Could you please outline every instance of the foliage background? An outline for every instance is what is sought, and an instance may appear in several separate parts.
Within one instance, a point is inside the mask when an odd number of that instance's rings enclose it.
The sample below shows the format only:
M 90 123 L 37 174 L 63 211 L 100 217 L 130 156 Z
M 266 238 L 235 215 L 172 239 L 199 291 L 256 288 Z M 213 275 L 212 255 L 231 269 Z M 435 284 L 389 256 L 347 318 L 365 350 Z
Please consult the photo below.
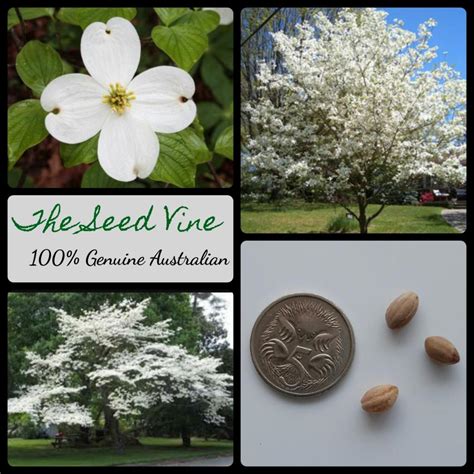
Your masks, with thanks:
M 197 83 L 194 99 L 198 106 L 198 120 L 196 130 L 203 133 L 208 150 L 213 150 L 222 131 L 232 125 L 233 119 L 233 24 L 227 26 L 221 25 L 208 34 L 209 47 L 189 71 Z M 81 26 L 68 23 L 67 15 L 60 13 L 62 9 L 40 8 L 24 8 L 23 13 L 23 23 L 16 22 L 14 9 L 9 9 L 8 34 L 8 106 L 33 97 L 32 91 L 24 84 L 17 73 L 16 60 L 19 51 L 28 41 L 38 40 L 51 46 L 60 54 L 64 64 L 64 73 L 84 72 L 79 47 L 82 30 Z M 44 141 L 26 151 L 9 173 L 8 185 L 15 187 L 67 188 L 72 187 L 124 187 L 147 188 L 173 186 L 173 183 L 148 180 L 138 180 L 132 183 L 120 183 L 108 178 L 97 165 L 69 163 L 65 166 L 60 154 L 60 143 L 49 135 Z M 155 66 L 175 64 L 168 55 L 155 45 L 150 35 L 155 26 L 162 24 L 160 18 L 152 8 L 123 9 L 86 9 L 91 10 L 124 10 L 129 12 L 118 15 L 130 18 L 137 11 L 132 21 L 142 41 L 142 53 L 138 73 Z M 227 187 L 233 184 L 233 162 L 221 154 L 209 153 L 210 162 L 196 158 L 196 187 Z M 53 15 L 30 19 L 31 10 L 53 11 Z M 189 180 L 182 187 L 192 187 Z M 160 10 L 181 10 L 177 9 L 155 9 Z M 65 10 L 83 10 L 69 8 Z

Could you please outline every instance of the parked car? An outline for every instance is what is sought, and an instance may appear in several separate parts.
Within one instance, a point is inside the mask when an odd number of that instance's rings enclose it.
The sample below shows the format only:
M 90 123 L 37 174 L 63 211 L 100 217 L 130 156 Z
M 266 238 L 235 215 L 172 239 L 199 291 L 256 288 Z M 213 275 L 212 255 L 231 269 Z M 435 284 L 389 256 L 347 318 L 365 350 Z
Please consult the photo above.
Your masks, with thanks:
M 456 195 L 456 199 L 459 201 L 466 201 L 467 197 L 467 189 L 465 188 L 457 188 L 455 191 Z
M 449 191 L 444 189 L 433 189 L 433 194 L 435 202 L 436 201 L 446 201 L 449 199 L 450 195 Z

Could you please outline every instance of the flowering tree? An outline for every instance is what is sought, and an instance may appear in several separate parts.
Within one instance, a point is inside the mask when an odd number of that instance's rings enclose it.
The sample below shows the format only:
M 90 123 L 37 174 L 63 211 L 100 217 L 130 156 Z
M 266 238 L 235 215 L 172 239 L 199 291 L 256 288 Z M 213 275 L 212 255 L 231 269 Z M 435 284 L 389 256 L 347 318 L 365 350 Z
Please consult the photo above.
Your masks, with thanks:
M 193 356 L 181 347 L 166 342 L 172 334 L 167 321 L 146 325 L 144 311 L 148 302 L 134 303 L 125 299 L 120 305 L 103 305 L 99 310 L 86 312 L 78 319 L 61 310 L 57 310 L 59 333 L 63 341 L 55 352 L 44 358 L 32 352 L 28 354 L 30 365 L 27 373 L 36 380 L 37 384 L 29 387 L 17 397 L 9 400 L 8 413 L 28 413 L 38 422 L 49 424 L 67 423 L 71 425 L 90 426 L 103 416 L 105 430 L 116 445 L 121 445 L 126 438 L 121 434 L 119 420 L 124 417 L 138 416 L 151 407 L 161 403 L 165 404 L 181 400 L 199 403 L 203 406 L 205 419 L 211 423 L 219 423 L 223 421 L 220 410 L 232 403 L 228 389 L 232 379 L 229 375 L 217 372 L 220 362 L 217 358 Z
M 401 20 L 387 25 L 385 12 L 373 9 L 343 10 L 332 23 L 322 12 L 315 16 L 313 26 L 306 22 L 298 26 L 298 33 L 291 37 L 279 32 L 274 34 L 275 48 L 283 59 L 284 71 L 276 74 L 273 63 L 261 64 L 258 80 L 261 99 L 244 106 L 260 133 L 248 142 L 249 156 L 244 162 L 246 179 L 267 189 L 292 195 L 303 190 L 324 195 L 331 201 L 340 203 L 358 221 L 361 233 L 366 233 L 370 224 L 383 210 L 387 196 L 393 191 L 402 189 L 421 175 L 428 175 L 453 184 L 462 182 L 466 176 L 461 162 L 465 157 L 466 85 L 457 72 L 443 62 L 431 66 L 437 48 L 429 45 L 434 19 L 419 25 L 417 33 L 405 30 Z M 368 215 L 367 207 L 370 202 L 381 203 L 374 215 Z M 357 202 L 357 211 L 348 206 Z

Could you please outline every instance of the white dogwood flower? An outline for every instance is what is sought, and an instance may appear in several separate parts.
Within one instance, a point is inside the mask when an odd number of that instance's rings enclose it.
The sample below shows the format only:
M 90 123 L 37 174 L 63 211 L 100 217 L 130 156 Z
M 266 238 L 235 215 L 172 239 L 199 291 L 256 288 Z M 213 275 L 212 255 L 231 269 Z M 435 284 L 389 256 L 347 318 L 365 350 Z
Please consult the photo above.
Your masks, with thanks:
M 214 11 L 219 14 L 220 20 L 220 24 L 223 25 L 228 25 L 232 23 L 233 21 L 233 10 L 230 8 L 203 8 L 203 10 L 209 10 Z
M 155 132 L 174 133 L 183 130 L 192 123 L 196 115 L 196 105 L 191 99 L 195 91 L 194 79 L 186 72 L 176 67 L 160 66 L 148 70 L 134 77 L 140 60 L 141 48 L 139 36 L 130 21 L 117 17 L 109 20 L 106 24 L 99 22 L 92 23 L 85 29 L 81 39 L 81 54 L 85 67 L 90 75 L 74 73 L 60 76 L 47 85 L 41 96 L 41 106 L 49 113 L 44 122 L 49 133 L 62 143 L 75 144 L 84 142 L 100 132 L 98 144 L 98 159 L 105 172 L 114 179 L 121 181 L 133 181 L 136 177 L 147 178 L 155 167 L 159 153 L 159 141 Z

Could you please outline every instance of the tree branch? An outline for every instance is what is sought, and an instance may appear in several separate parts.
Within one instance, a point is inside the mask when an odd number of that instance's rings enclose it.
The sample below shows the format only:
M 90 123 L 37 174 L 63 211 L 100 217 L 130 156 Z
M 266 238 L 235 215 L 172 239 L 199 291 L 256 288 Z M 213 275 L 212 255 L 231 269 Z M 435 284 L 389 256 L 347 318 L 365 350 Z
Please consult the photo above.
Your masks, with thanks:
M 10 31 L 17 50 L 18 52 L 22 49 L 23 45 L 22 41 L 20 40 L 13 27 Z
M 343 204 L 341 203 L 339 203 L 343 208 L 359 222 L 359 216 L 355 213 L 349 208 Z
M 213 176 L 216 183 L 219 188 L 222 188 L 223 186 L 222 182 L 217 174 L 217 173 L 213 164 L 209 161 L 207 164 Z
M 278 13 L 282 8 L 275 8 L 275 9 L 270 16 L 266 18 L 266 20 L 261 23 L 252 33 L 247 36 L 240 46 L 244 46 L 255 34 L 262 29 L 265 24 L 270 21 L 270 19 Z
M 22 169 L 20 177 L 17 184 L 17 188 L 23 188 L 24 185 L 26 181 L 27 175 L 26 171 Z
M 58 47 L 58 48 L 61 52 L 63 50 L 61 38 L 60 28 L 61 22 L 56 20 L 57 21 L 53 21 L 54 25 L 55 35 Z
M 20 8 L 16 7 L 15 6 L 15 11 L 17 15 L 20 22 L 20 29 L 22 37 L 23 44 L 27 43 L 26 42 L 26 36 L 24 20 L 22 15 L 20 11 Z
M 367 227 L 371 222 L 371 221 L 377 217 L 383 210 L 386 204 L 382 204 L 375 214 L 374 214 L 368 218 L 367 223 Z

